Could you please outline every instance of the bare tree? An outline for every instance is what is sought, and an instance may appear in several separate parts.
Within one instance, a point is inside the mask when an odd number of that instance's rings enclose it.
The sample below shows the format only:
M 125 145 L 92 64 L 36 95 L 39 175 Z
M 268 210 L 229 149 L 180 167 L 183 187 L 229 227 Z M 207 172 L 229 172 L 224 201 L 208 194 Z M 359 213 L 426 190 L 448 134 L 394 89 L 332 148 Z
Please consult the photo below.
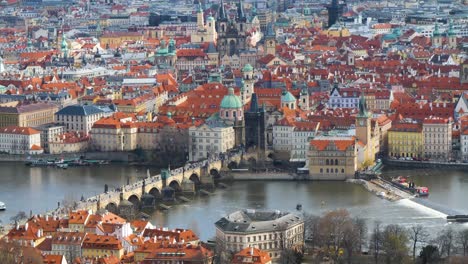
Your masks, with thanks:
M 25 212 L 23 211 L 18 212 L 16 215 L 15 215 L 10 218 L 11 222 L 15 224 L 19 223 L 20 222 L 25 219 L 27 219 L 27 216 Z
M 457 233 L 457 243 L 461 248 L 463 251 L 463 256 L 466 256 L 468 252 L 468 230 L 462 230 Z
M 343 209 L 339 209 L 328 213 L 320 219 L 319 226 L 321 233 L 321 238 L 331 258 L 336 262 L 338 261 L 342 254 L 341 249 L 342 249 L 345 237 L 346 235 L 346 239 L 351 240 L 351 234 L 345 234 L 353 230 L 351 226 L 353 225 L 352 220 L 347 210 Z
M 347 263 L 351 264 L 355 252 L 358 251 L 361 246 L 360 236 L 360 232 L 357 226 L 351 221 L 349 221 L 344 227 L 342 246 L 345 250 L 346 258 Z
M 385 252 L 385 257 L 386 263 L 390 264 L 395 263 L 406 263 L 408 256 L 408 248 L 407 246 L 409 239 L 408 239 L 406 230 L 402 227 L 398 225 L 389 225 L 384 228 L 382 239 L 383 237 L 382 244 L 382 251 Z
M 215 263 L 220 263 L 218 264 L 226 263 L 230 263 L 234 254 L 233 253 L 229 248 L 226 241 L 221 238 L 217 237 L 216 236 L 215 256 Z
M 320 217 L 312 215 L 305 215 L 304 218 L 304 224 L 305 238 L 313 249 L 318 246 L 320 246 L 320 230 L 319 225 L 320 221 Z
M 449 258 L 450 258 L 452 252 L 454 241 L 454 232 L 450 227 L 445 229 L 440 232 L 439 233 L 436 239 L 436 243 L 438 244 L 440 249 L 441 255 L 446 255 L 448 259 Z
M 370 241 L 370 249 L 374 256 L 375 263 L 378 263 L 380 253 L 382 249 L 383 237 L 381 225 L 381 221 L 375 221 L 374 226 Z
M 368 229 L 366 221 L 364 219 L 357 217 L 353 219 L 354 224 L 357 229 L 357 233 L 359 238 L 359 253 L 362 253 L 362 248 L 364 244 L 365 246 L 367 239 Z
M 413 261 L 415 260 L 416 256 L 416 248 L 419 242 L 420 243 L 424 243 L 428 237 L 429 235 L 426 231 L 422 225 L 416 225 L 409 228 L 409 239 L 412 243 L 412 251 Z

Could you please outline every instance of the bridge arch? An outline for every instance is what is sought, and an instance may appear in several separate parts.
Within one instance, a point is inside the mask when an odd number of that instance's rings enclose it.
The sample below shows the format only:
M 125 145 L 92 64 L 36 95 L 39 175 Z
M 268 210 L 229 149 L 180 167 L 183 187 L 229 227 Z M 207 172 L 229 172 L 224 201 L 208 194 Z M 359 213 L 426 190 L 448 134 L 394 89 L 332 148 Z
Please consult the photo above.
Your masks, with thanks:
M 210 176 L 214 178 L 219 178 L 220 176 L 219 170 L 216 168 L 211 168 L 209 172 Z
M 228 168 L 230 169 L 234 169 L 238 168 L 238 163 L 235 161 L 231 161 L 230 163 L 229 161 Z
M 134 206 L 138 208 L 140 205 L 140 198 L 137 196 L 139 195 L 133 194 L 130 197 L 129 195 L 128 201 L 132 203 Z
M 189 178 L 189 180 L 193 182 L 194 184 L 199 185 L 201 182 L 199 175 L 196 173 L 192 173 Z
M 112 202 L 108 203 L 105 207 L 105 209 L 109 212 L 116 214 L 118 213 L 118 205 L 116 203 Z
M 157 199 L 159 199 L 161 196 L 161 192 L 158 188 L 154 187 L 150 189 L 149 194 L 150 194 L 156 198 Z
M 176 180 L 172 180 L 169 184 L 168 186 L 172 188 L 177 192 L 178 192 L 182 191 L 181 184 Z

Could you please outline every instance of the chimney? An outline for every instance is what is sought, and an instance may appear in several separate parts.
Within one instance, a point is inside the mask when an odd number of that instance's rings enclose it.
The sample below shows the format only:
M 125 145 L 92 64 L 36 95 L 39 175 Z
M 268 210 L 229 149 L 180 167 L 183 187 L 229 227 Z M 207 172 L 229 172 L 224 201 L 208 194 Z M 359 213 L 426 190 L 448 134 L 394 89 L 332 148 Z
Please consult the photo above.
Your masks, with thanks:
M 253 256 L 254 252 L 254 250 L 252 246 L 250 249 L 250 255 Z

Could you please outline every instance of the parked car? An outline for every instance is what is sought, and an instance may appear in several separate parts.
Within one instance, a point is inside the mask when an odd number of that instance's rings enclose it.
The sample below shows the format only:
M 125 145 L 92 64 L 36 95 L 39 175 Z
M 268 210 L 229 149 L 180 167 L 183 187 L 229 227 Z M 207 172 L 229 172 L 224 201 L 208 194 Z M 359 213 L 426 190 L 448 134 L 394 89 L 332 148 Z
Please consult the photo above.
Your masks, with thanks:
M 411 157 L 406 157 L 406 160 L 411 161 L 414 159 Z

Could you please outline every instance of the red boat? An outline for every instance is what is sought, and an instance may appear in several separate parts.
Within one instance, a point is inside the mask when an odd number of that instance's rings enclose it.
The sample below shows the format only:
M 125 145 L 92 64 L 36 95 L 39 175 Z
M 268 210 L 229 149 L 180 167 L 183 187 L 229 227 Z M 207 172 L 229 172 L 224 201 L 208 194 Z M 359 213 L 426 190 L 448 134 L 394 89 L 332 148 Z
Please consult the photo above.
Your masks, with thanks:
M 429 195 L 429 191 L 428 187 L 426 187 L 416 186 L 414 182 L 410 181 L 405 177 L 401 176 L 391 179 L 391 183 L 401 188 L 414 194 L 416 194 L 421 197 L 427 196 Z

